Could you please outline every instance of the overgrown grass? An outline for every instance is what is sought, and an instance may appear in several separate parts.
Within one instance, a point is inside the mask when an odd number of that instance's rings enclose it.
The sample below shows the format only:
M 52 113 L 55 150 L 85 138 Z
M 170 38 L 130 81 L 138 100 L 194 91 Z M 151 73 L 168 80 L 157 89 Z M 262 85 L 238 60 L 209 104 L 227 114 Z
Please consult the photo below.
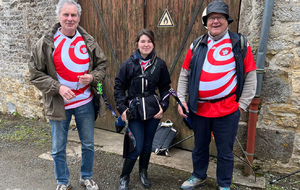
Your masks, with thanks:
M 24 141 L 26 140 L 34 143 L 37 145 L 47 145 L 52 142 L 51 141 L 51 130 L 50 125 L 41 126 L 21 125 L 17 125 L 13 127 L 15 128 L 9 130 L 10 132 L 2 134 L 2 132 L 0 135 L 2 140 L 6 141 L 15 142 L 19 142 Z M 4 129 L 5 127 L 9 127 L 11 128 L 13 126 L 8 126 L 4 125 L 6 122 L 2 120 L 0 122 L 0 128 Z

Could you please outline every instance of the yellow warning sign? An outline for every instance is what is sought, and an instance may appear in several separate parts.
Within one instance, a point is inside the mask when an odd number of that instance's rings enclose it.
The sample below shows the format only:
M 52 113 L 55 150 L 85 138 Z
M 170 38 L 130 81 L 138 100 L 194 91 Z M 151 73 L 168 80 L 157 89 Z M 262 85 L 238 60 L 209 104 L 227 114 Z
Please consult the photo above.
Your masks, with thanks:
M 163 14 L 163 15 L 160 20 L 158 24 L 158 27 L 174 27 L 174 25 L 169 13 L 167 9 L 166 9 Z

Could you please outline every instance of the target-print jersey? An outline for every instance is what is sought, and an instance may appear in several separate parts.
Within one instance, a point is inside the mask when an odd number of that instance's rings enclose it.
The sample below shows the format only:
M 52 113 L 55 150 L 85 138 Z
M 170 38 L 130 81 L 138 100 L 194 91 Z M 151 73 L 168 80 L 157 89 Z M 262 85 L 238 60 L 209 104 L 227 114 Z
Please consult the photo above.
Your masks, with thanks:
M 79 83 L 78 75 L 80 76 L 88 73 L 89 64 L 90 62 L 88 53 L 86 45 L 82 37 L 78 31 L 76 31 L 76 35 L 71 38 L 65 36 L 58 30 L 54 36 L 54 41 L 55 49 L 53 53 L 53 59 L 57 74 L 59 82 L 64 85 L 70 88 L 75 93 L 76 97 L 72 99 L 68 102 L 64 101 L 65 109 L 70 109 L 78 107 L 83 105 L 91 101 L 93 97 L 90 86 L 88 85 L 83 85 Z
M 198 96 L 197 115 L 208 117 L 219 117 L 227 115 L 237 110 L 239 106 L 238 102 L 236 102 L 236 96 L 235 92 L 237 87 L 236 64 L 234 54 L 232 51 L 232 45 L 230 37 L 228 33 L 220 40 L 214 42 L 210 37 L 208 37 L 207 44 L 208 48 L 205 60 L 204 61 L 199 81 L 198 92 Z M 244 62 L 244 71 L 245 73 L 257 68 L 253 59 L 253 57 L 251 61 L 246 55 Z M 184 63 L 182 67 L 188 70 L 193 53 L 192 54 L 193 44 L 191 44 L 186 56 Z M 231 94 L 234 94 L 223 100 L 216 102 L 212 103 L 204 100 L 213 100 L 221 98 Z M 247 47 L 247 55 L 250 50 L 252 56 L 251 48 L 248 42 Z M 252 62 L 249 64 L 245 62 L 247 60 Z
M 227 33 L 222 40 L 215 42 L 210 38 L 208 38 L 208 49 L 206 57 L 203 66 L 200 78 L 199 87 L 199 91 L 198 95 L 199 99 L 207 100 L 216 99 L 224 97 L 229 94 L 235 92 L 237 81 L 236 76 L 235 63 L 235 59 L 232 50 L 232 46 L 231 41 Z

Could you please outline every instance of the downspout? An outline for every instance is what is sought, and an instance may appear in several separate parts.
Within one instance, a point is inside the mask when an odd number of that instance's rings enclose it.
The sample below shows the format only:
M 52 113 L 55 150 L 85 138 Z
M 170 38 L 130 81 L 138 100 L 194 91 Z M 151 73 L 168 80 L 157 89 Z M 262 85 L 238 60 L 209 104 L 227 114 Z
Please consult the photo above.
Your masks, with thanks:
M 271 22 L 273 8 L 274 4 L 274 0 L 265 0 L 265 5 L 263 17 L 259 43 L 257 57 L 256 62 L 257 68 L 256 73 L 257 71 L 257 85 L 256 94 L 250 105 L 249 113 L 248 126 L 247 144 L 246 151 L 246 156 L 245 160 L 251 165 L 253 164 L 254 151 L 255 143 L 256 127 L 258 111 L 258 108 L 260 101 L 261 88 L 262 84 L 264 69 L 266 54 L 269 34 Z M 250 167 L 246 166 L 245 169 L 245 173 L 250 175 L 252 171 Z

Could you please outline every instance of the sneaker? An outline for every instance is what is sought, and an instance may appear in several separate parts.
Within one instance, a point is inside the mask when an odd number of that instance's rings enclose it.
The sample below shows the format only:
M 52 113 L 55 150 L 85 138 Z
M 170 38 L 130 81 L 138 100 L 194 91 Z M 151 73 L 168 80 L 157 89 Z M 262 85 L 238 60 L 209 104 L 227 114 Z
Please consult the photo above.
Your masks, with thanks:
M 80 181 L 80 184 L 86 188 L 88 190 L 99 190 L 99 188 L 97 184 L 91 179 L 84 179 L 80 178 L 79 183 Z
M 230 190 L 230 187 L 219 187 L 219 190 Z
M 70 182 L 69 182 L 65 185 L 57 185 L 57 186 L 56 190 L 70 190 L 72 188 Z
M 181 189 L 188 190 L 192 190 L 196 187 L 201 186 L 205 184 L 205 178 L 204 180 L 196 177 L 192 175 L 190 178 L 181 185 Z

